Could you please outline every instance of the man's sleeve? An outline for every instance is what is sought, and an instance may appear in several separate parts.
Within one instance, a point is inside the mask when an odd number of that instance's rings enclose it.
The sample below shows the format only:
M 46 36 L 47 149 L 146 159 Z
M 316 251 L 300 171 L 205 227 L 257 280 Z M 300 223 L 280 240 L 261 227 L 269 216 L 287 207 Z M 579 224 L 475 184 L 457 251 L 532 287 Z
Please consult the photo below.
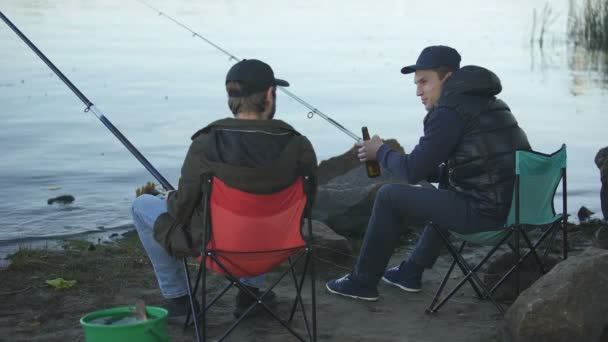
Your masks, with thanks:
M 377 158 L 381 165 L 392 173 L 405 179 L 411 184 L 415 184 L 435 173 L 442 162 L 446 161 L 460 141 L 464 130 L 464 124 L 458 113 L 446 108 L 440 108 L 430 113 L 424 124 L 424 135 L 420 138 L 419 142 L 409 154 L 403 154 L 391 149 L 386 145 L 382 145 L 378 151 Z
M 195 207 L 200 203 L 202 197 L 201 186 L 201 173 L 203 169 L 201 156 L 203 155 L 203 144 L 195 140 L 191 145 L 185 159 L 181 170 L 181 174 L 178 187 L 176 191 L 171 193 L 167 200 L 167 209 L 169 214 L 179 223 L 188 224 Z

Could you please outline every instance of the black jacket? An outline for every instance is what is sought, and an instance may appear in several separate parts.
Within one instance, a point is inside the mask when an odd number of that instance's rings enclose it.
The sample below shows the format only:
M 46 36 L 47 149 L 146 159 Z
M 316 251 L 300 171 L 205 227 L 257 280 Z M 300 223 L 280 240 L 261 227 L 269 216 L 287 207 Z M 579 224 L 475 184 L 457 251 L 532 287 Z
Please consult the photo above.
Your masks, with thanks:
M 299 175 L 315 175 L 317 166 L 316 155 L 309 140 L 283 121 L 279 120 L 247 120 L 228 118 L 213 122 L 193 135 L 191 145 L 184 162 L 177 191 L 171 193 L 167 201 L 168 212 L 159 216 L 154 226 L 155 239 L 172 255 L 177 257 L 197 255 L 200 251 L 202 242 L 206 238 L 204 234 L 204 209 L 202 205 L 202 174 L 211 173 L 229 186 L 248 192 L 261 194 L 276 192 L 292 184 Z
M 495 97 L 502 89 L 500 81 L 496 75 L 489 70 L 476 66 L 465 66 L 456 72 L 445 82 L 442 93 L 435 110 L 446 107 L 458 113 L 464 124 L 464 132 L 460 141 L 447 161 L 449 176 L 448 188 L 462 193 L 472 198 L 471 203 L 481 214 L 499 219 L 505 219 L 511 206 L 515 175 L 515 151 L 519 149 L 529 150 L 530 146 L 526 135 L 505 103 Z

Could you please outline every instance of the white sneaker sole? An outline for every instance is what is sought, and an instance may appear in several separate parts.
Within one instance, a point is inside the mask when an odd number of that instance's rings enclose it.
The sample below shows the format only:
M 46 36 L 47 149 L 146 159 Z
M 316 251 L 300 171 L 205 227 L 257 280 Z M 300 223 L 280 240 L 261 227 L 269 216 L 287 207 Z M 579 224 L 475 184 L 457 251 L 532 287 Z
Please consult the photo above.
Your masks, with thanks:
M 329 287 L 326 283 L 326 288 L 330 293 L 340 295 L 346 297 L 367 301 L 376 301 L 379 299 L 379 295 L 378 297 L 363 297 L 352 295 L 346 294 L 339 292 L 333 290 L 329 288 Z
M 398 283 L 392 282 L 383 276 L 382 279 L 387 284 L 395 286 L 407 292 L 416 293 L 421 291 L 421 289 L 414 289 L 406 287 Z

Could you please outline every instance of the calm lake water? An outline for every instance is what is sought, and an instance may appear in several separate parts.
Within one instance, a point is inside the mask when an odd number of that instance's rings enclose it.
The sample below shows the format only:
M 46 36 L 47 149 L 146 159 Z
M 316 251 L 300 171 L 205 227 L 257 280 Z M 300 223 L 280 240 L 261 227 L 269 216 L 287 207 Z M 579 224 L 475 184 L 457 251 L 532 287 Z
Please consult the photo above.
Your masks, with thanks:
M 448 0 L 424 1 L 388 0 L 198 1 L 149 1 L 240 58 L 259 58 L 272 65 L 278 77 L 291 81 L 290 90 L 357 134 L 362 125 L 384 138 L 396 138 L 410 151 L 422 132 L 423 107 L 415 94 L 412 76 L 400 75 L 400 67 L 414 62 L 420 50 L 427 45 L 444 44 L 458 48 L 464 63 L 487 66 L 501 78 L 504 90 L 500 97 L 509 104 L 536 150 L 552 153 L 563 143 L 568 144 L 569 209 L 574 214 L 582 204 L 599 213 L 599 173 L 592 159 L 600 148 L 607 145 L 606 132 L 608 120 L 605 115 L 607 86 L 606 73 L 584 54 L 573 49 L 566 36 L 568 0 L 550 2 L 557 19 L 548 28 L 543 49 L 530 44 L 533 10 L 541 11 L 546 1 L 528 0 L 471 0 L 455 2 Z M 65 74 L 109 118 L 174 186 L 192 134 L 211 120 L 229 116 L 223 86 L 226 71 L 233 63 L 222 53 L 135 0 L 0 0 L 0 8 Z M 135 188 L 153 178 L 91 113 L 83 113 L 83 104 L 4 23 L 0 23 L 0 143 L 3 153 L 0 164 L 0 187 L 5 195 L 0 204 L 0 245 L 45 237 L 124 228 L 131 224 L 130 208 Z M 354 141 L 320 118 L 307 119 L 308 109 L 280 93 L 277 117 L 287 121 L 310 138 L 321 160 L 345 152 Z M 69 206 L 47 205 L 47 199 L 64 194 L 73 194 L 77 200 Z

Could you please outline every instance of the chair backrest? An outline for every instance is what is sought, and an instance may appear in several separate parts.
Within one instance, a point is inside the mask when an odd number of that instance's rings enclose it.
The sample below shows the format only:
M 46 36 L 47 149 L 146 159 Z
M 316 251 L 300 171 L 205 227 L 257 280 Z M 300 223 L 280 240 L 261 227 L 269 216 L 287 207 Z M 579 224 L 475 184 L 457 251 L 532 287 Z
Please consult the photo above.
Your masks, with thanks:
M 207 245 L 207 251 L 213 253 L 234 277 L 250 277 L 265 273 L 275 268 L 290 256 L 305 248 L 306 244 L 301 232 L 302 223 L 307 201 L 307 197 L 304 191 L 304 180 L 301 176 L 290 186 L 278 192 L 270 194 L 252 194 L 230 187 L 217 178 L 213 177 L 209 202 L 210 222 L 211 226 L 210 235 Z M 221 274 L 227 273 L 215 262 L 211 258 L 207 258 L 207 268 Z
M 554 197 L 557 187 L 562 178 L 565 174 L 567 158 L 566 149 L 566 145 L 562 145 L 560 149 L 552 154 L 548 155 L 532 151 L 516 151 L 516 165 L 515 167 L 516 179 L 511 208 L 507 220 L 507 226 L 517 223 L 521 224 L 540 225 L 549 223 L 555 220 L 556 214 L 554 207 Z M 564 208 L 567 194 L 563 191 Z M 519 217 L 517 221 L 517 213 Z

